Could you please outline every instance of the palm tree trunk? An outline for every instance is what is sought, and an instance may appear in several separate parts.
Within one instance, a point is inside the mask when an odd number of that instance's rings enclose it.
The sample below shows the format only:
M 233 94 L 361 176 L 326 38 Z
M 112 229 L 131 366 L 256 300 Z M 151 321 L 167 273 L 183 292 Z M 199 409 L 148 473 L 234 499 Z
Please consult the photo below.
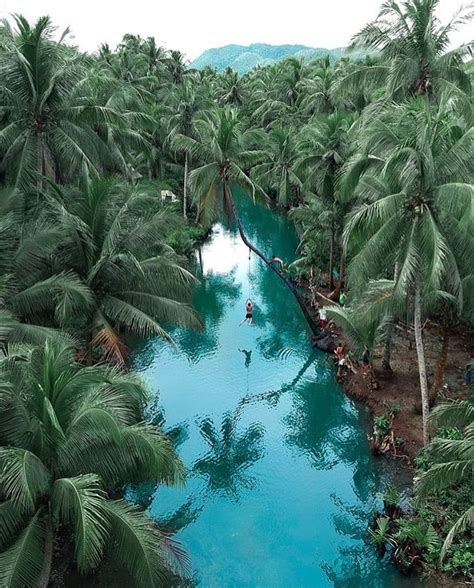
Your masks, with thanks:
M 343 246 L 341 245 L 340 255 L 339 272 L 339 278 L 336 289 L 335 294 L 335 296 L 339 296 L 341 289 L 342 289 L 345 277 L 345 254 Z
M 443 337 L 442 346 L 433 382 L 429 392 L 429 402 L 430 406 L 434 406 L 439 389 L 442 384 L 448 356 L 450 337 L 450 330 L 446 323 L 443 327 Z
M 186 220 L 187 217 L 187 201 L 188 179 L 189 156 L 189 155 L 187 151 L 185 153 L 184 180 L 183 193 L 183 215 Z
M 418 363 L 421 396 L 423 435 L 423 442 L 425 447 L 429 442 L 429 430 L 428 426 L 429 408 L 429 400 L 424 349 L 422 333 L 421 316 L 421 288 L 420 279 L 418 276 L 415 286 L 414 313 L 414 323 L 415 339 Z
M 52 532 L 50 516 L 48 518 L 46 525 L 46 532 L 44 554 L 44 559 L 43 568 L 39 580 L 38 584 L 39 588 L 47 588 L 50 579 L 52 562 L 53 552 L 53 534 Z
M 330 278 L 329 286 L 331 290 L 331 292 L 334 288 L 333 268 L 334 260 L 334 229 L 331 225 L 330 236 L 330 242 L 329 265 L 329 280 Z
M 386 336 L 383 355 L 382 362 L 382 367 L 384 371 L 392 372 L 391 363 L 391 353 L 393 345 L 393 338 L 395 326 L 395 322 L 391 319 L 386 328 Z
M 275 272 L 290 290 L 298 303 L 309 326 L 313 334 L 318 335 L 319 333 L 319 327 L 312 317 L 305 303 L 294 284 L 284 275 L 282 271 L 277 269 L 274 264 L 270 263 L 270 260 L 248 240 L 239 216 L 237 212 L 230 187 L 225 182 L 224 187 L 224 194 L 234 217 L 236 220 L 240 236 L 245 245 L 251 250 L 271 269 Z
M 392 372 L 391 363 L 391 353 L 393 345 L 393 337 L 395 330 L 396 320 L 391 319 L 388 324 L 386 328 L 386 337 L 382 362 L 382 367 L 385 371 Z M 397 282 L 399 273 L 399 264 L 400 263 L 396 262 L 394 272 L 394 281 Z

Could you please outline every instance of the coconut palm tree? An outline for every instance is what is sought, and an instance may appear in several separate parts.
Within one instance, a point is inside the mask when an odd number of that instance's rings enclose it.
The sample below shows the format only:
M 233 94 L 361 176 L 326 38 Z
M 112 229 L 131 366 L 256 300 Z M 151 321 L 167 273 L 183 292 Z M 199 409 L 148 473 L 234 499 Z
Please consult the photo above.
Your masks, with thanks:
M 23 201 L 26 196 L 11 189 L 6 189 L 1 194 L 0 205 L 0 344 L 17 343 L 43 344 L 46 338 L 67 338 L 65 333 L 54 328 L 54 322 L 48 322 L 42 313 L 43 305 L 40 300 L 55 301 L 58 310 L 66 300 L 76 309 L 90 301 L 89 293 L 77 277 L 67 271 L 51 277 L 50 260 L 61 247 L 65 234 L 60 225 L 44 218 L 23 222 Z M 37 303 L 30 304 L 32 299 L 36 299 Z
M 405 2 L 398 2 L 394 0 L 384 0 L 377 19 L 364 27 L 353 39 L 352 48 L 378 52 L 380 59 L 378 64 L 361 65 L 341 80 L 341 87 L 348 91 L 360 87 L 385 87 L 386 96 L 397 98 L 409 95 L 423 95 L 438 96 L 447 89 L 457 94 L 470 92 L 470 81 L 463 67 L 463 58 L 472 53 L 472 45 L 468 44 L 453 50 L 449 50 L 450 35 L 462 25 L 470 21 L 473 15 L 471 6 L 462 7 L 446 26 L 441 23 L 436 14 L 440 0 L 409 0 Z
M 222 105 L 228 105 L 237 107 L 241 107 L 248 96 L 246 86 L 241 76 L 230 68 L 227 68 L 219 80 L 220 86 L 218 91 L 219 95 L 219 100 Z
M 235 219 L 243 242 L 278 275 L 291 291 L 295 297 L 309 325 L 315 333 L 319 330 L 296 288 L 287 276 L 276 268 L 265 255 L 252 244 L 248 239 L 235 206 L 232 191 L 233 186 L 240 186 L 255 199 L 256 193 L 265 194 L 244 171 L 260 161 L 265 156 L 265 152 L 254 147 L 262 143 L 262 133 L 257 131 L 244 131 L 236 110 L 227 107 L 212 111 L 200 121 L 196 121 L 197 139 L 180 135 L 175 137 L 175 147 L 182 150 L 188 150 L 194 159 L 204 163 L 190 174 L 190 183 L 195 199 L 198 204 L 199 218 L 208 227 L 217 216 L 219 204 L 222 203 L 229 220 Z
M 125 349 L 121 333 L 129 333 L 141 336 L 157 335 L 170 342 L 171 338 L 163 327 L 164 323 L 200 328 L 200 323 L 190 304 L 191 286 L 197 280 L 180 265 L 180 259 L 164 242 L 164 237 L 176 223 L 169 211 L 162 207 L 156 195 L 143 188 L 122 185 L 113 180 L 97 179 L 92 180 L 85 174 L 81 191 L 69 193 L 53 183 L 46 197 L 51 217 L 61 225 L 66 236 L 59 256 L 55 256 L 53 270 L 74 272 L 88 293 L 88 303 L 84 303 L 80 313 L 66 300 L 62 300 L 61 312 L 66 325 L 70 321 L 80 321 L 87 334 L 86 351 L 90 352 L 92 346 L 102 347 L 109 359 L 123 361 Z M 37 298 L 23 294 L 29 303 L 34 304 Z M 43 301 L 44 309 L 48 310 L 48 301 Z M 55 311 L 57 317 L 59 311 L 56 306 Z
M 473 187 L 468 183 L 471 179 L 470 158 L 474 136 L 473 129 L 463 129 L 449 99 L 443 99 L 437 109 L 432 109 L 427 101 L 422 98 L 409 103 L 388 109 L 376 122 L 364 129 L 363 155 L 349 166 L 346 178 L 346 188 L 350 193 L 356 185 L 361 204 L 351 213 L 345 228 L 345 241 L 351 245 L 354 256 L 350 265 L 349 277 L 354 287 L 358 284 L 362 287 L 372 278 L 379 278 L 399 265 L 393 293 L 394 304 L 405 307 L 407 297 L 413 306 L 415 334 L 422 402 L 424 443 L 429 441 L 428 424 L 429 402 L 421 322 L 423 302 L 427 303 L 430 297 L 443 296 L 460 299 L 461 289 L 460 272 L 464 261 L 474 255 L 474 245 L 471 209 L 474 195 Z
M 106 367 L 81 368 L 74 362 L 74 348 L 48 341 L 43 347 L 32 349 L 23 347 L 13 348 L 0 358 L 0 548 L 0 585 L 8 587 L 47 586 L 51 575 L 53 552 L 65 544 L 63 537 L 74 534 L 74 564 L 82 574 L 97 568 L 106 553 L 117 556 L 130 572 L 140 586 L 160 586 L 169 562 L 179 564 L 181 549 L 173 549 L 173 542 L 138 508 L 112 495 L 129 481 L 179 484 L 183 479 L 183 468 L 171 444 L 158 428 L 141 422 L 141 410 L 147 394 L 142 385 L 134 376 Z
M 431 467 L 418 478 L 415 485 L 416 497 L 418 501 L 425 499 L 432 493 L 464 482 L 471 483 L 474 464 L 474 404 L 470 399 L 441 405 L 435 408 L 429 417 L 439 425 L 455 426 L 462 430 L 463 438 L 456 440 L 435 438 L 428 447 L 428 454 L 432 463 Z M 456 534 L 460 533 L 469 527 L 474 527 L 474 506 L 470 506 L 456 522 L 452 527 L 447 535 L 440 553 L 440 562 L 442 562 Z
M 186 62 L 184 54 L 177 50 L 173 50 L 169 52 L 168 58 L 164 62 L 167 69 L 171 78 L 173 84 L 178 85 L 182 83 L 186 75 L 191 72 L 187 68 Z
M 2 42 L 0 74 L 0 102 L 2 110 L 3 124 L 0 133 L 1 167 L 14 187 L 26 190 L 41 184 L 41 174 L 53 179 L 72 177 L 85 164 L 97 171 L 114 158 L 95 130 L 109 126 L 126 126 L 126 119 L 113 108 L 98 105 L 84 95 L 81 83 L 86 73 L 86 62 L 83 56 L 63 44 L 69 30 L 65 30 L 58 43 L 52 40 L 53 30 L 49 17 L 41 17 L 33 27 L 23 16 L 15 16 L 16 30 L 5 20 L 0 30 Z
M 173 146 L 173 138 L 177 135 L 192 137 L 196 135 L 194 126 L 195 120 L 199 113 L 210 104 L 199 92 L 195 90 L 194 84 L 185 80 L 169 95 L 170 108 L 173 113 L 168 120 L 169 130 L 170 128 L 169 137 Z M 191 160 L 189 151 L 185 149 L 184 154 L 183 206 L 183 217 L 187 217 L 187 198 Z
M 297 151 L 301 154 L 296 165 L 297 170 L 301 176 L 305 178 L 305 188 L 319 197 L 319 202 L 323 208 L 319 215 L 321 223 L 329 228 L 330 239 L 329 270 L 330 288 L 334 287 L 333 271 L 336 249 L 339 245 L 340 257 L 338 290 L 344 281 L 344 252 L 341 241 L 344 217 L 347 211 L 347 203 L 339 198 L 337 182 L 338 175 L 351 152 L 350 130 L 356 119 L 356 115 L 339 112 L 335 112 L 324 118 L 317 118 L 310 124 L 302 129 L 297 146 Z
M 299 195 L 303 188 L 303 183 L 296 172 L 295 168 L 296 156 L 296 147 L 294 139 L 294 131 L 279 127 L 275 127 L 269 132 L 267 146 L 270 160 L 254 166 L 251 172 L 251 176 L 257 184 L 263 187 L 271 196 L 276 194 L 276 199 L 279 205 L 283 207 L 297 203 Z

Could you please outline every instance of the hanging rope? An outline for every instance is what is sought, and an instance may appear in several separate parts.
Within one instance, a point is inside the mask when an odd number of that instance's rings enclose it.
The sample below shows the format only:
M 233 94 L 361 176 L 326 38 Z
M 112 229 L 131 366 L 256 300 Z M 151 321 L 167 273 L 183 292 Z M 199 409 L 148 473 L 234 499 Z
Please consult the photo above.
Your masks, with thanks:
M 291 291 L 299 305 L 308 324 L 313 334 L 318 335 L 319 333 L 319 327 L 311 315 L 306 306 L 295 285 L 281 272 L 265 256 L 262 252 L 249 241 L 244 230 L 239 216 L 235 207 L 231 191 L 227 185 L 224 185 L 224 196 L 227 204 L 231 210 L 233 215 L 236 220 L 240 236 L 245 245 L 259 257 L 269 267 L 275 272 Z

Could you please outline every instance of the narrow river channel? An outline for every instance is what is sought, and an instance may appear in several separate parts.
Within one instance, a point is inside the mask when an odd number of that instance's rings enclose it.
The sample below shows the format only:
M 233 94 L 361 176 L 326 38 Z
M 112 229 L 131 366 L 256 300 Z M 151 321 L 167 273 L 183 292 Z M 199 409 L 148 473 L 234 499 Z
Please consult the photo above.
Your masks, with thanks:
M 387 461 L 371 457 L 366 438 L 367 411 L 347 398 L 336 381 L 332 360 L 309 346 L 309 332 L 298 305 L 276 275 L 246 248 L 235 231 L 216 224 L 196 263 L 202 280 L 195 292 L 195 305 L 206 326 L 201 333 L 180 329 L 173 330 L 177 350 L 159 340 L 150 340 L 135 348 L 133 368 L 140 371 L 155 397 L 149 408 L 150 418 L 156 419 L 175 437 L 180 454 L 189 472 L 185 489 L 142 488 L 136 497 L 158 521 L 168 520 L 191 556 L 195 582 L 204 587 L 382 587 L 415 586 L 415 581 L 403 578 L 388 564 L 379 559 L 367 536 L 367 524 L 380 501 L 377 496 L 398 474 Z M 286 218 L 237 195 L 237 205 L 250 239 L 267 255 L 276 255 L 288 261 L 294 260 L 297 238 L 293 227 Z M 244 302 L 249 296 L 254 302 L 254 324 L 238 326 L 245 313 Z

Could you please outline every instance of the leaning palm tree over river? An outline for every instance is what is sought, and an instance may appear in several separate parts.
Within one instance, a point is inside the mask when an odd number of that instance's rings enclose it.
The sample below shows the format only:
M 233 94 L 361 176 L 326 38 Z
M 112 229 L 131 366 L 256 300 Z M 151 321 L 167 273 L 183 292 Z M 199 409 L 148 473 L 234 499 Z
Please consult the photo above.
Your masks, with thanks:
M 221 202 L 229 219 L 235 218 L 242 241 L 278 275 L 294 295 L 312 331 L 316 333 L 318 329 L 296 288 L 288 277 L 276 268 L 264 254 L 249 241 L 236 209 L 232 193 L 233 186 L 240 186 L 255 199 L 257 194 L 265 196 L 261 188 L 244 172 L 269 156 L 259 146 L 265 143 L 261 131 L 243 130 L 236 110 L 228 107 L 222 109 L 214 109 L 204 118 L 196 123 L 197 139 L 180 135 L 176 136 L 174 142 L 176 148 L 189 151 L 194 159 L 204 164 L 193 170 L 189 178 L 194 198 L 198 202 L 199 216 L 204 225 L 209 226 L 217 216 L 219 204 Z

